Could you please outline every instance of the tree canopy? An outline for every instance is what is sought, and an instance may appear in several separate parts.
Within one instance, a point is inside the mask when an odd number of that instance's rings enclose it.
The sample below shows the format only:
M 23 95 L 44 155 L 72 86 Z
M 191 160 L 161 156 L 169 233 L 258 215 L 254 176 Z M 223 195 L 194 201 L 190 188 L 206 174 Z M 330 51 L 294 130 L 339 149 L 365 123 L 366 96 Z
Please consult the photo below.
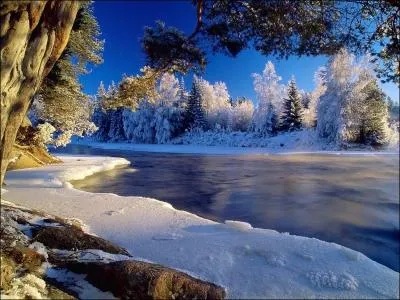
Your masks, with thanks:
M 95 126 L 90 122 L 91 116 L 91 105 L 89 96 L 84 93 L 79 82 L 79 76 L 85 74 L 89 74 L 88 64 L 98 64 L 102 63 L 102 54 L 104 43 L 105 42 L 99 39 L 100 33 L 100 28 L 93 14 L 92 1 L 82 1 L 73 25 L 68 43 L 63 53 L 49 74 L 43 81 L 36 95 L 31 111 L 31 116 L 41 122 L 49 122 L 58 130 L 65 133 L 70 136 L 74 134 L 80 135 L 95 130 Z
M 193 4 L 197 6 L 197 25 L 192 34 L 187 36 L 175 29 L 158 23 L 155 28 L 147 28 L 142 41 L 149 65 L 157 69 L 175 68 L 186 70 L 191 67 L 202 67 L 206 61 L 204 48 L 209 44 L 213 50 L 235 56 L 244 49 L 252 46 L 263 54 L 286 58 L 290 55 L 333 55 L 344 47 L 357 54 L 370 53 L 379 64 L 376 70 L 382 81 L 399 82 L 399 63 L 400 47 L 399 43 L 400 29 L 399 23 L 400 3 L 394 0 L 374 0 L 330 1 L 308 0 L 301 1 L 279 0 L 193 0 Z

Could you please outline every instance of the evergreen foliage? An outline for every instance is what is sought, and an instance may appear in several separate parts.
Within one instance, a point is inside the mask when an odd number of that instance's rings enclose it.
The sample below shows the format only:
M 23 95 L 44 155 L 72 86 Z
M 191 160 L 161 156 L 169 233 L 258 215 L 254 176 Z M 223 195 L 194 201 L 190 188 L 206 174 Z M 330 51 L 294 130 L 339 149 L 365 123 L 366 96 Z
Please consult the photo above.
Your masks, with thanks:
M 205 58 L 200 46 L 204 47 L 206 39 L 215 52 L 221 52 L 234 57 L 241 51 L 252 46 L 264 55 L 274 55 L 280 58 L 286 58 L 292 55 L 333 55 L 339 52 L 341 48 L 347 48 L 358 54 L 370 52 L 378 63 L 375 68 L 382 81 L 392 81 L 398 83 L 400 77 L 398 60 L 399 56 L 399 26 L 398 22 L 399 6 L 398 1 L 393 0 L 333 1 L 316 1 L 312 0 L 296 1 L 270 0 L 266 1 L 256 0 L 218 0 L 210 1 L 196 0 L 192 3 L 197 6 L 197 25 L 193 33 L 187 37 L 177 30 L 158 23 L 154 29 L 146 28 L 143 45 L 148 58 L 148 62 L 151 67 L 160 68 L 182 66 L 185 71 L 190 67 L 204 64 Z
M 202 99 L 200 92 L 199 85 L 199 80 L 196 76 L 193 81 L 192 88 L 188 99 L 188 103 L 186 111 L 185 124 L 185 128 L 190 130 L 193 129 L 205 129 L 206 127 L 205 115 L 204 110 L 201 103 Z
M 98 23 L 93 14 L 92 2 L 88 1 L 82 1 L 81 6 L 79 10 L 71 32 L 69 41 L 63 53 L 49 74 L 44 80 L 38 92 L 34 98 L 34 102 L 31 108 L 30 115 L 35 121 L 41 123 L 48 122 L 54 126 L 66 143 L 68 141 L 67 136 L 80 135 L 91 133 L 97 129 L 91 121 L 93 109 L 90 97 L 83 92 L 79 80 L 79 76 L 88 73 L 87 64 L 98 64 L 102 63 L 102 59 L 101 55 L 103 48 L 104 42 L 99 40 L 100 32 Z
M 376 80 L 371 80 L 365 87 L 362 92 L 365 94 L 364 102 L 365 108 L 365 114 L 363 114 L 360 126 L 360 133 L 359 142 L 361 143 L 375 145 L 384 145 L 387 141 L 388 115 L 388 109 L 385 95 L 378 86 Z
M 94 138 L 101 141 L 120 141 L 124 140 L 136 143 L 168 143 L 188 131 L 194 131 L 184 136 L 196 135 L 199 131 L 208 131 L 207 135 L 218 134 L 229 136 L 233 130 L 232 137 L 240 135 L 239 131 L 255 131 L 247 136 L 251 139 L 276 135 L 281 131 L 299 130 L 303 127 L 313 127 L 318 116 L 317 132 L 326 142 L 342 146 L 351 143 L 362 143 L 375 146 L 384 145 L 389 141 L 396 141 L 396 123 L 390 128 L 388 122 L 388 110 L 384 94 L 379 89 L 368 58 L 358 61 L 347 50 L 343 50 L 330 59 L 326 67 L 319 68 L 314 77 L 316 87 L 310 94 L 298 89 L 294 80 L 290 81 L 287 87 L 280 83 L 281 78 L 276 74 L 273 64 L 268 62 L 262 74 L 253 74 L 255 91 L 258 99 L 258 105 L 255 109 L 252 101 L 242 97 L 232 101 L 225 83 L 219 81 L 213 84 L 194 75 L 191 93 L 186 92 L 183 80 L 179 81 L 172 72 L 163 73 L 156 82 L 154 98 L 146 97 L 137 102 L 137 109 L 108 109 L 104 102 L 120 103 L 121 91 L 121 84 L 116 85 L 112 83 L 107 90 L 101 82 L 94 104 L 93 120 L 99 129 Z M 307 109 L 302 107 L 303 102 L 307 104 Z
M 287 131 L 298 130 L 302 127 L 302 98 L 296 86 L 295 80 L 293 78 L 289 83 L 287 93 L 287 97 L 284 101 L 283 109 L 281 117 L 281 126 L 280 126 L 283 131 Z
M 261 132 L 265 133 L 268 135 L 274 135 L 278 132 L 279 126 L 279 117 L 274 106 L 270 103 L 269 103 L 266 114 L 265 122 Z

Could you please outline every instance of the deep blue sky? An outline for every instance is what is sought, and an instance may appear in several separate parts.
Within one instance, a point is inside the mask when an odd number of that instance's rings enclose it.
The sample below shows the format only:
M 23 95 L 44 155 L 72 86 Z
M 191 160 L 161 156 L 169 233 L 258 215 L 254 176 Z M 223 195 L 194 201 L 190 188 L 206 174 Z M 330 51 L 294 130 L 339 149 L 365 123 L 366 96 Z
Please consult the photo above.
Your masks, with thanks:
M 195 26 L 195 10 L 189 1 L 99 1 L 94 3 L 94 13 L 100 25 L 103 39 L 105 38 L 104 63 L 93 68 L 91 73 L 82 77 L 81 81 L 86 92 L 94 95 L 101 80 L 107 86 L 113 80 L 118 83 L 123 74 L 133 75 L 139 73 L 139 69 L 145 64 L 145 56 L 141 49 L 139 41 L 143 34 L 145 26 L 153 26 L 156 20 L 161 20 L 170 26 L 174 26 L 187 33 L 191 33 Z M 255 72 L 261 73 L 267 61 L 271 60 L 275 65 L 277 72 L 282 78 L 282 83 L 287 83 L 291 76 L 295 75 L 299 87 L 307 91 L 313 90 L 313 74 L 317 68 L 327 61 L 327 57 L 292 57 L 287 60 L 278 61 L 272 57 L 263 56 L 253 50 L 246 50 L 235 58 L 230 58 L 223 55 L 208 55 L 209 63 L 203 77 L 211 82 L 223 81 L 227 84 L 231 97 L 245 96 L 255 100 L 255 94 L 253 88 L 251 74 Z M 387 84 L 383 86 L 385 92 L 395 100 L 399 100 L 398 89 L 394 84 Z M 191 77 L 185 78 L 186 87 L 190 89 Z

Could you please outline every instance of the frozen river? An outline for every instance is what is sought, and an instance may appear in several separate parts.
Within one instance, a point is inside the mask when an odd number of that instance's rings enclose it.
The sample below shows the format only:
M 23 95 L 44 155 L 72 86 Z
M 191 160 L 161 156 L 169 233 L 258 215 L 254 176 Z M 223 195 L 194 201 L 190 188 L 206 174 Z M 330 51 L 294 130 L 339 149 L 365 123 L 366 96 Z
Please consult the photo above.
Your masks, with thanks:
M 272 229 L 282 232 L 311 237 L 337 243 L 361 252 L 373 259 L 399 272 L 400 237 L 399 224 L 399 155 L 383 155 L 375 156 L 306 154 L 286 155 L 253 155 L 241 156 L 150 153 L 94 149 L 81 145 L 71 145 L 61 151 L 65 153 L 102 155 L 123 157 L 131 161 L 131 166 L 96 174 L 81 181 L 72 182 L 76 188 L 91 192 L 106 192 L 126 196 L 130 195 L 151 197 L 171 203 L 175 208 L 185 210 L 216 221 L 237 220 L 248 222 L 257 227 Z

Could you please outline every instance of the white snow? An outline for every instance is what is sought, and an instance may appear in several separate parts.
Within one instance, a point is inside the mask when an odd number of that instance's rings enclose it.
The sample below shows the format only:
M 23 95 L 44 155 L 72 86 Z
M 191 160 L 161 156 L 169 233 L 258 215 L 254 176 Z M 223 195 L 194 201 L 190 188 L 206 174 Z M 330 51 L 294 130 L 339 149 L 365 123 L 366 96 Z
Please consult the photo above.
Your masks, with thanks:
M 225 225 L 204 219 L 190 213 L 174 209 L 171 205 L 157 200 L 140 197 L 123 197 L 108 193 L 90 193 L 77 190 L 66 184 L 69 180 L 81 179 L 90 174 L 128 163 L 123 159 L 104 157 L 62 156 L 64 163 L 35 169 L 19 170 L 9 172 L 6 177 L 7 191 L 2 197 L 17 204 L 45 211 L 52 214 L 80 219 L 87 224 L 92 232 L 126 248 L 138 259 L 151 261 L 185 271 L 199 278 L 213 282 L 227 288 L 227 298 L 399 298 L 399 273 L 371 260 L 362 254 L 339 245 L 305 237 L 295 236 L 266 229 L 253 228 L 248 223 L 227 221 Z M 85 296 L 90 297 L 97 296 L 87 289 Z M 137 149 L 147 146 L 128 145 Z M 58 277 L 66 274 L 52 274 Z
M 187 154 L 227 155 L 246 155 L 253 154 L 266 155 L 270 154 L 279 155 L 308 154 L 314 153 L 330 155 L 399 155 L 398 148 L 393 149 L 393 151 L 374 151 L 357 149 L 352 151 L 348 150 L 337 151 L 333 149 L 328 151 L 319 146 L 311 147 L 298 147 L 297 143 L 307 144 L 307 139 L 303 137 L 298 139 L 298 141 L 293 141 L 285 147 L 280 147 L 281 142 L 286 140 L 280 136 L 269 138 L 274 141 L 273 147 L 238 147 L 220 146 L 198 145 L 192 145 L 186 144 L 182 145 L 160 144 L 148 144 L 116 143 L 105 143 L 80 140 L 74 144 L 81 145 L 85 145 L 92 148 L 111 150 L 133 151 L 140 152 L 166 153 Z M 288 134 L 299 134 L 294 132 Z

